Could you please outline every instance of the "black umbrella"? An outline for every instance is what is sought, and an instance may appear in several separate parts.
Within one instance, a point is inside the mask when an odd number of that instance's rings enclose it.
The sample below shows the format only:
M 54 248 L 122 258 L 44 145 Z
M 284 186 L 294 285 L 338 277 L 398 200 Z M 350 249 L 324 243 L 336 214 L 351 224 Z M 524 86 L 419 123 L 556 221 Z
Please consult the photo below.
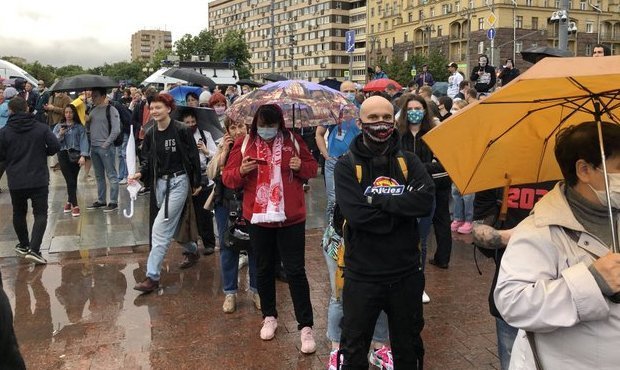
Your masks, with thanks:
M 288 80 L 288 78 L 284 76 L 277 74 L 275 74 L 271 73 L 273 74 L 269 74 L 262 78 L 265 79 L 263 80 L 275 82 L 280 81 L 284 81 Z
M 259 82 L 248 79 L 239 79 L 236 84 L 240 86 L 246 85 L 252 87 L 261 87 L 265 84 Z
M 318 83 L 321 85 L 329 87 L 337 91 L 340 91 L 340 89 L 342 82 L 339 81 L 335 79 L 326 79 Z
M 188 68 L 178 68 L 174 67 L 169 69 L 163 73 L 164 76 L 173 77 L 182 80 L 186 81 L 190 83 L 202 86 L 206 86 L 211 89 L 213 89 L 216 87 L 216 83 L 208 77 L 192 69 Z
M 224 134 L 224 129 L 219 122 L 217 115 L 213 109 L 209 108 L 199 108 L 183 106 L 178 106 L 174 113 L 170 114 L 172 118 L 181 121 L 185 112 L 190 111 L 195 114 L 198 127 L 202 130 L 206 131 L 210 133 L 214 141 L 220 139 Z
M 569 51 L 550 47 L 535 47 L 527 49 L 521 51 L 522 58 L 526 61 L 534 64 L 542 59 L 546 57 L 572 57 L 573 53 Z
M 63 78 L 53 84 L 49 89 L 51 92 L 62 91 L 79 91 L 88 90 L 96 87 L 107 88 L 111 88 L 118 87 L 119 84 L 110 77 L 90 74 L 83 74 L 64 78 Z

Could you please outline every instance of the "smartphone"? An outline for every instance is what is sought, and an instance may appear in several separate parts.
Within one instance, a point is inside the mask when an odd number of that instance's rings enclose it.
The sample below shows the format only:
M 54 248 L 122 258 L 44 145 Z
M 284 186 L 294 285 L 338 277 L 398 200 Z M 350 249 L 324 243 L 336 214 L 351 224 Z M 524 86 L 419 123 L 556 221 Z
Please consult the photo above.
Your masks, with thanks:
M 250 158 L 250 160 L 252 160 L 256 162 L 257 164 L 262 165 L 267 165 L 268 163 L 267 161 L 262 159 L 256 158 Z

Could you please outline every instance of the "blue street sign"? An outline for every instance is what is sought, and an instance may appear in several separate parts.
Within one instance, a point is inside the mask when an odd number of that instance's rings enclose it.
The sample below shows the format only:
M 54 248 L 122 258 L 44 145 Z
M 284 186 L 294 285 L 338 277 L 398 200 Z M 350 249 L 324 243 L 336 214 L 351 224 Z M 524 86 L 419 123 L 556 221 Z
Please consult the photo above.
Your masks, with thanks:
M 351 30 L 345 33 L 345 48 L 346 52 L 351 53 L 353 53 L 355 48 L 355 31 Z
M 487 37 L 489 40 L 493 40 L 495 38 L 496 34 L 496 30 L 495 28 L 491 28 L 487 30 Z

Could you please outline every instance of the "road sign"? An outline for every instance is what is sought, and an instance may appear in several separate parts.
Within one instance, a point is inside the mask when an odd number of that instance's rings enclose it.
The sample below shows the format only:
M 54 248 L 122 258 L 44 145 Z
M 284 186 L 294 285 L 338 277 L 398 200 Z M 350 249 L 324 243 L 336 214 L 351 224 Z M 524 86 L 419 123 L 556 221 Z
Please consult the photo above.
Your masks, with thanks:
M 489 40 L 493 40 L 495 38 L 496 34 L 496 30 L 495 28 L 491 28 L 487 30 L 487 37 Z
M 349 72 L 350 71 L 346 70 L 344 72 L 344 77 L 346 78 L 350 77 Z
M 493 27 L 495 24 L 497 20 L 497 18 L 495 14 L 494 13 L 490 13 L 485 19 L 489 26 Z
M 355 48 L 355 32 L 354 30 L 350 30 L 345 33 L 345 48 L 346 52 L 351 53 L 353 53 Z

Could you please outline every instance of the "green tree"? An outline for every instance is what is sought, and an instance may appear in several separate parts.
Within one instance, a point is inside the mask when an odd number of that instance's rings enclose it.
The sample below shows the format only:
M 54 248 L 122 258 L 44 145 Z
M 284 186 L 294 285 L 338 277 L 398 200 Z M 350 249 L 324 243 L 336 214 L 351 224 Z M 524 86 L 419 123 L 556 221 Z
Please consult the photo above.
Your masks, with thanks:
M 160 67 L 163 60 L 167 60 L 167 57 L 173 53 L 171 50 L 167 49 L 157 49 L 153 54 L 150 61 L 150 66 L 151 66 L 156 69 Z
M 56 69 L 56 76 L 59 77 L 68 77 L 86 73 L 82 66 L 76 65 L 68 65 Z
M 416 54 L 412 57 L 412 61 L 410 66 L 410 70 L 415 65 L 416 73 L 420 73 L 422 70 L 422 65 L 427 64 L 429 72 L 432 74 L 435 81 L 447 81 L 448 75 L 447 67 L 449 60 L 437 50 L 432 50 L 430 55 Z
M 46 82 L 46 86 L 50 86 L 53 83 L 57 76 L 56 72 L 56 68 L 50 65 L 43 66 L 39 61 L 34 61 L 36 62 L 26 64 L 23 68 L 27 71 L 33 76 L 38 79 L 44 80 Z
M 245 34 L 243 30 L 232 30 L 227 32 L 223 39 L 218 42 L 215 48 L 213 58 L 215 61 L 226 62 L 230 62 L 234 63 L 234 68 L 239 72 L 239 78 L 247 78 L 251 77 L 252 72 L 251 68 L 249 47 L 245 39 Z
M 194 37 L 194 49 L 195 53 L 192 55 L 206 55 L 213 56 L 214 54 L 215 48 L 217 44 L 217 38 L 211 32 L 204 28 L 198 35 Z
M 385 71 L 389 78 L 399 83 L 404 86 L 408 84 L 411 79 L 411 63 L 403 60 L 400 56 L 395 56 L 391 59 L 390 63 L 386 63 L 383 58 L 380 62 L 381 68 Z
M 174 47 L 177 55 L 179 56 L 181 60 L 190 60 L 192 54 L 194 55 L 195 46 L 194 37 L 190 34 L 185 34 L 182 38 L 178 40 L 174 43 Z

